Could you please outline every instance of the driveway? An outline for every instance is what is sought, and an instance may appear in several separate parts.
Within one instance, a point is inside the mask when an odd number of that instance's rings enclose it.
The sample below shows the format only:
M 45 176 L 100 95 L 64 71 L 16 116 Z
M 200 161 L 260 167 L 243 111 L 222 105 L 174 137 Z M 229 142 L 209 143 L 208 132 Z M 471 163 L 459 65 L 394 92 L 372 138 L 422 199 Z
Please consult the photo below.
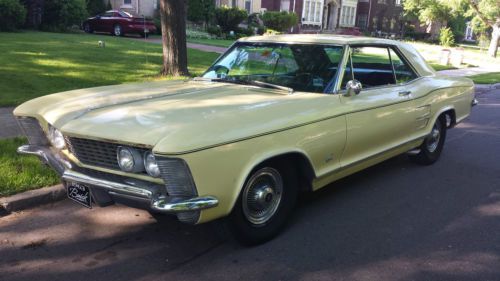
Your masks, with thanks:
M 169 218 L 158 223 L 143 211 L 117 206 L 89 210 L 67 200 L 54 204 L 0 218 L 0 275 L 3 280 L 272 280 L 377 280 L 385 281 L 424 280 L 500 280 L 500 167 L 498 160 L 500 151 L 500 90 L 483 87 L 478 90 L 479 105 L 473 109 L 473 115 L 448 133 L 445 149 L 440 160 L 432 166 L 420 166 L 410 163 L 404 155 L 394 158 L 335 183 L 316 193 L 302 197 L 286 231 L 269 243 L 253 248 L 242 247 L 218 231 L 219 223 L 188 227 Z

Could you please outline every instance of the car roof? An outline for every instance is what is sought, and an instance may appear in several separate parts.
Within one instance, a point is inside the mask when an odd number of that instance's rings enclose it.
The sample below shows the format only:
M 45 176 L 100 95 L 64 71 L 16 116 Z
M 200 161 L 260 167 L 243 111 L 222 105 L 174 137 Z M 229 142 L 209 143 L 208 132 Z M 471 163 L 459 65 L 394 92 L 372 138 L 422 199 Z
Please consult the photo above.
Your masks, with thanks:
M 380 44 L 397 46 L 398 48 L 410 62 L 420 76 L 431 76 L 435 75 L 435 71 L 415 49 L 410 45 L 400 41 L 380 38 L 346 35 L 320 34 L 287 34 L 283 35 L 274 35 L 256 36 L 241 38 L 236 42 L 263 43 L 287 43 L 292 44 L 296 43 L 315 44 L 349 45 L 364 44 L 371 44 L 375 45 Z
M 243 38 L 237 41 L 244 42 L 264 42 L 297 43 L 309 43 L 332 44 L 337 44 L 341 45 L 350 44 L 364 44 L 368 43 L 375 44 L 385 44 L 398 45 L 398 41 L 379 38 L 365 37 L 361 36 L 343 35 L 321 34 L 287 34 L 283 35 L 275 35 L 255 36 Z

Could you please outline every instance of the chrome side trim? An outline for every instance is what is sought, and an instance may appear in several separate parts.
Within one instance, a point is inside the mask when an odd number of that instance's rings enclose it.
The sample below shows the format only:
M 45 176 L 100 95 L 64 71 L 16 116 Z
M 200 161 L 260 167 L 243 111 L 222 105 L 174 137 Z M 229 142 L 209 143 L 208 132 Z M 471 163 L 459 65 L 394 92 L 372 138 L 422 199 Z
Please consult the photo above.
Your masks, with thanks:
M 218 199 L 212 196 L 207 196 L 203 197 L 198 197 L 179 201 L 169 202 L 164 199 L 160 199 L 152 202 L 151 208 L 155 210 L 167 213 L 173 213 L 193 211 L 201 210 L 216 207 L 218 204 Z
M 68 169 L 73 168 L 70 162 L 64 159 L 58 154 L 52 153 L 50 148 L 41 146 L 31 145 L 23 145 L 17 148 L 17 152 L 20 154 L 34 155 L 39 157 L 43 163 L 48 165 L 55 169 L 58 174 L 61 175 Z

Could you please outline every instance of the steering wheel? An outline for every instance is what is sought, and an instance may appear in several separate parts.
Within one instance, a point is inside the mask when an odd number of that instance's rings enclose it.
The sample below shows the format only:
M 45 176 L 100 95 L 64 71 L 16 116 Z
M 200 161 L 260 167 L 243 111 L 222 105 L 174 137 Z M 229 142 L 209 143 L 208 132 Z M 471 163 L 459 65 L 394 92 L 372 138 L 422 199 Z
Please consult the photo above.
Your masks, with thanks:
M 230 69 L 227 67 L 223 65 L 215 65 L 213 69 L 216 74 L 218 78 L 223 78 L 229 73 Z
M 322 79 L 320 76 L 312 74 L 313 73 L 300 73 L 295 76 L 299 79 L 296 79 L 303 82 L 301 86 L 305 89 L 308 90 L 319 90 L 317 89 L 321 87 L 314 84 L 315 79 L 323 81 L 323 77 Z M 321 88 L 324 88 L 325 85 L 322 85 Z

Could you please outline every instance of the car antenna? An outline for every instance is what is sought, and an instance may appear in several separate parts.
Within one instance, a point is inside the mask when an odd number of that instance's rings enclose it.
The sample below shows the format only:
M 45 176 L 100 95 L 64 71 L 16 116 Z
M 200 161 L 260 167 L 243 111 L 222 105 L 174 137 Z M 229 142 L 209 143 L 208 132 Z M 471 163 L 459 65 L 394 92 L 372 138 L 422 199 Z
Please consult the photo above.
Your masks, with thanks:
M 145 43 L 144 47 L 146 60 L 146 67 L 147 69 L 148 61 L 147 44 L 147 40 L 148 34 L 146 32 L 146 22 L 145 24 L 146 19 L 144 14 L 142 14 L 143 22 L 144 41 Z

